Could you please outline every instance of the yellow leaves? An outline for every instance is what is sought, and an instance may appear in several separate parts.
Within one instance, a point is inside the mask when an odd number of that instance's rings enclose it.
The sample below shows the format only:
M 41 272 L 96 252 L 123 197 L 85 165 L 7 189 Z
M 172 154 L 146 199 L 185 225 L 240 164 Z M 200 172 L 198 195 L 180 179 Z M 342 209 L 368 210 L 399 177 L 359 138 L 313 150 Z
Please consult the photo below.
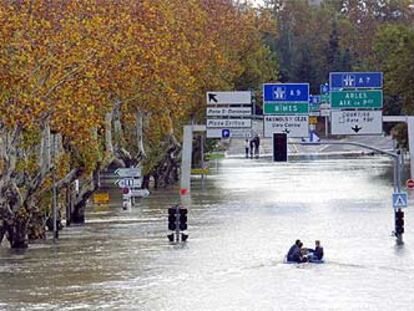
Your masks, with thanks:
M 90 160 L 99 156 L 95 153 L 96 141 L 92 134 L 92 129 L 102 125 L 105 113 L 113 109 L 113 98 L 117 97 L 126 102 L 128 112 L 142 111 L 151 114 L 151 126 L 145 131 L 155 144 L 159 143 L 170 129 L 177 130 L 189 115 L 200 110 L 206 90 L 231 88 L 243 70 L 243 59 L 247 53 L 260 48 L 260 31 L 274 27 L 264 14 L 260 15 L 248 8 L 241 12 L 232 1 L 162 0 L 127 0 L 120 2 L 105 0 L 98 3 L 89 1 L 52 1 L 41 0 L 32 2 L 32 10 L 28 10 L 29 2 L 22 2 L 20 6 L 10 6 L 5 2 L 0 2 L 0 77 L 0 118 L 9 124 L 20 122 L 27 124 L 36 124 L 46 115 L 50 115 L 52 126 L 87 153 Z M 124 119 L 129 123 L 134 119 Z

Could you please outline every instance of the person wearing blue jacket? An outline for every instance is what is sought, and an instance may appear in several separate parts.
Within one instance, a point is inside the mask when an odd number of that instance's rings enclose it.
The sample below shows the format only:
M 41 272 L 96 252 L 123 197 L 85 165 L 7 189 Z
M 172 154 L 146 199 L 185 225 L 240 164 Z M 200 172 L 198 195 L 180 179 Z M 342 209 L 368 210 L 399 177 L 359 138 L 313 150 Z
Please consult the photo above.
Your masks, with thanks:
M 311 260 L 322 260 L 324 255 L 323 247 L 320 245 L 320 241 L 318 240 L 316 240 L 315 243 L 315 248 L 313 251 L 312 249 L 310 250 L 311 254 Z

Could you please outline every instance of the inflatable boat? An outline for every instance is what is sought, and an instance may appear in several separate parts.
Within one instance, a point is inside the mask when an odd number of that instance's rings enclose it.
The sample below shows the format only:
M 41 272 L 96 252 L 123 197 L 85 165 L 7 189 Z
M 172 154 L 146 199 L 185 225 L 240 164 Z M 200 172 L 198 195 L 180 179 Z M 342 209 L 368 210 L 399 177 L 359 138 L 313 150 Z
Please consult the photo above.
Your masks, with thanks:
M 322 264 L 326 262 L 322 259 L 321 260 L 309 258 L 309 261 L 298 263 L 300 262 L 293 261 L 289 261 L 287 260 L 287 256 L 285 256 L 283 262 L 286 264 L 304 264 L 309 263 L 318 264 Z

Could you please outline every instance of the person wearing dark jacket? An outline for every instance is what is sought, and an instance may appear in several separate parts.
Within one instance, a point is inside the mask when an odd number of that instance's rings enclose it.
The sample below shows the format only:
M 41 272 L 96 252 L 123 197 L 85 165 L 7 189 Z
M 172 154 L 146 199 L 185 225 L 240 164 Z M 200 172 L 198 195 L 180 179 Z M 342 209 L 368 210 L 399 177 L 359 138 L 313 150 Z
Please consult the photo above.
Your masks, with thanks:
M 249 145 L 250 143 L 250 157 L 253 158 L 254 147 L 256 143 L 255 141 L 256 141 L 254 137 L 252 140 L 251 138 Z
M 259 156 L 260 140 L 259 136 L 257 135 L 255 138 L 255 155 L 257 159 Z
M 300 240 L 296 240 L 295 244 L 291 246 L 288 252 L 287 257 L 287 261 L 301 262 L 301 256 L 300 245 L 302 244 Z
M 323 247 L 320 245 L 320 241 L 318 240 L 317 240 L 315 242 L 315 249 L 313 250 L 311 250 L 312 255 L 311 259 L 322 260 L 322 259 L 324 255 Z
M 250 144 L 248 139 L 246 139 L 245 142 L 245 157 L 248 158 L 249 154 L 249 150 Z

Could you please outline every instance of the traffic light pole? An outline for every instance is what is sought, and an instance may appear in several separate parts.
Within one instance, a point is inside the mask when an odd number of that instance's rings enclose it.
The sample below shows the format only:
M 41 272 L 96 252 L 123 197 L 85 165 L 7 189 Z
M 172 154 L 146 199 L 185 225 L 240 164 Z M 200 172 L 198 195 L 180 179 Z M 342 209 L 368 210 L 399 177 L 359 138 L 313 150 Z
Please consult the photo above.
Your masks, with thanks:
M 175 207 L 175 220 L 176 228 L 175 232 L 176 238 L 176 243 L 178 244 L 180 241 L 180 206 L 177 204 Z
M 401 191 L 401 177 L 402 156 L 399 152 L 395 152 L 398 156 L 398 158 L 394 158 L 394 192 L 400 193 Z M 395 228 L 394 233 L 396 237 L 396 241 L 397 245 L 401 245 L 403 244 L 403 240 L 402 231 L 399 225 L 399 216 L 398 216 L 401 212 L 400 208 L 399 210 L 394 210 L 394 220 Z M 396 149 L 396 142 L 394 138 L 393 142 L 394 152 Z M 402 227 L 403 229 L 403 224 Z
M 368 145 L 362 143 L 354 142 L 327 142 L 321 141 L 319 142 L 297 142 L 299 143 L 294 142 L 288 143 L 291 144 L 308 145 L 312 146 L 319 145 L 348 145 L 355 146 L 370 150 L 376 152 L 380 154 L 388 155 L 394 159 L 394 179 L 393 183 L 394 187 L 394 192 L 401 193 L 401 178 L 403 159 L 403 155 L 398 152 L 392 152 L 384 150 Z M 403 241 L 402 232 L 397 231 L 397 212 L 398 211 L 394 210 L 394 219 L 395 229 L 394 233 L 396 237 L 396 241 L 397 245 L 402 245 Z

